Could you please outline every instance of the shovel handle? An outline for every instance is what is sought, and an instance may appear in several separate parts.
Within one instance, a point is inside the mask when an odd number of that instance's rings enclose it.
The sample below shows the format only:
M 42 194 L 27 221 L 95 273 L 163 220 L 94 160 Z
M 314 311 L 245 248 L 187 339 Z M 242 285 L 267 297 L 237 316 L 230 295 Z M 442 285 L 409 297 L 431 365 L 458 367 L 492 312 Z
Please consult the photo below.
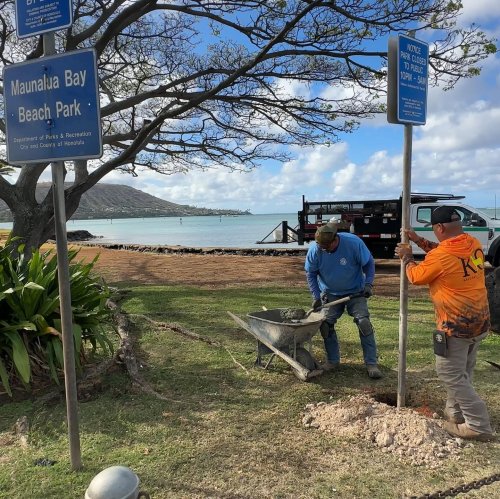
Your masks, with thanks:
M 319 309 L 316 311 L 318 312 L 323 309 L 326 308 L 330 307 L 334 305 L 349 301 L 350 299 L 361 296 L 363 295 L 361 293 L 357 293 L 352 295 L 351 295 L 329 302 L 325 304 Z M 307 312 L 306 316 L 309 316 L 314 310 L 315 309 L 311 309 Z
M 322 306 L 321 308 L 327 308 L 337 304 L 345 302 L 350 300 L 353 297 L 358 295 L 350 295 L 327 303 Z

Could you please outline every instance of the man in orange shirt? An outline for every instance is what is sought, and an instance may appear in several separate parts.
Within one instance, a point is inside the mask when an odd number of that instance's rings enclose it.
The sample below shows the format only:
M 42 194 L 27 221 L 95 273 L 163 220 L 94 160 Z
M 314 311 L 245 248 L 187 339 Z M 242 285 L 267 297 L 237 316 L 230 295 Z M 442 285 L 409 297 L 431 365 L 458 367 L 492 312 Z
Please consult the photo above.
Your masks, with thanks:
M 479 440 L 488 440 L 492 438 L 492 430 L 486 405 L 473 388 L 472 379 L 479 344 L 487 336 L 490 325 L 488 304 L 484 270 L 485 259 L 481 243 L 475 238 L 463 232 L 459 214 L 451 206 L 441 206 L 433 210 L 431 217 L 432 229 L 440 244 L 429 242 L 411 230 L 407 231 L 408 237 L 427 253 L 424 261 L 419 264 L 414 262 L 411 248 L 399 244 L 395 252 L 406 264 L 406 272 L 409 282 L 416 285 L 428 284 L 436 315 L 436 330 L 433 335 L 437 375 L 446 388 L 447 396 L 445 416 L 448 420 L 442 427 L 451 435 L 463 438 Z

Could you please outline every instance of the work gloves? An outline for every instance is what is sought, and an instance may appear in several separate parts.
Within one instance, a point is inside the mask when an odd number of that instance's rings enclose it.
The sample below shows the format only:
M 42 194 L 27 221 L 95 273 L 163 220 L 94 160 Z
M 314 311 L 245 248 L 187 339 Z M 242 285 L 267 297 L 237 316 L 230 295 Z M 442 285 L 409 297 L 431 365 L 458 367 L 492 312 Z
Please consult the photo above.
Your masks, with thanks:
M 319 299 L 314 299 L 312 303 L 312 307 L 313 311 L 318 311 L 322 308 L 323 304 L 321 299 L 317 298 Z
M 373 285 L 366 282 L 363 293 L 365 298 L 370 298 L 373 294 Z

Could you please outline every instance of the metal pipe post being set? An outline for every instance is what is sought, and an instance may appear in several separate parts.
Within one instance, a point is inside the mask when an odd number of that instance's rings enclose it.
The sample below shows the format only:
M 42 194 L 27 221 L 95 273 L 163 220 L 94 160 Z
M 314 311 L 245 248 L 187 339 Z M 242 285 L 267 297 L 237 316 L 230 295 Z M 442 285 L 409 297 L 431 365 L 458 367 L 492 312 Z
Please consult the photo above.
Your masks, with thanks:
M 405 406 L 406 390 L 406 363 L 407 341 L 408 291 L 408 280 L 406 274 L 405 264 L 401 260 L 400 277 L 400 301 L 399 324 L 399 346 L 398 369 L 398 380 L 397 403 L 398 408 Z M 408 244 L 409 240 L 405 230 L 410 227 L 411 178 L 412 138 L 413 126 L 407 123 L 404 127 L 403 179 L 402 206 L 402 227 L 401 242 Z
M 56 161 L 51 163 L 54 212 L 57 255 L 59 293 L 61 317 L 64 366 L 65 388 L 71 466 L 74 471 L 82 468 L 80 441 L 75 361 L 70 285 L 69 276 L 69 264 L 67 242 L 65 201 L 64 196 L 64 170 L 65 166 L 63 161 Z M 56 54 L 54 33 L 43 34 L 44 57 Z
M 388 45 L 387 99 L 387 119 L 389 123 L 404 125 L 403 178 L 402 201 L 402 226 L 401 243 L 408 244 L 409 240 L 405 231 L 411 227 L 410 213 L 411 199 L 411 174 L 413 125 L 424 125 L 426 120 L 427 102 L 427 86 L 429 47 L 427 43 L 415 39 L 415 31 L 411 31 L 406 35 L 400 34 L 396 37 L 390 37 Z M 408 301 L 408 280 L 406 274 L 406 267 L 401 261 L 400 275 L 399 346 L 397 408 L 405 407 L 406 387 L 406 368 Z

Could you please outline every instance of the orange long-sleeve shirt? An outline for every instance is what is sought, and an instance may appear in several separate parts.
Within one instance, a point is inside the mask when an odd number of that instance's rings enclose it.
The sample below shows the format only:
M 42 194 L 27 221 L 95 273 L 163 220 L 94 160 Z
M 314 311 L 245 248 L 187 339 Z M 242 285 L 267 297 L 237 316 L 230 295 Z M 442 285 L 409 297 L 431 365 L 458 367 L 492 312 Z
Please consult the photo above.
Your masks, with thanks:
M 481 244 L 476 238 L 465 233 L 441 242 L 436 248 L 428 252 L 423 262 L 417 264 L 412 261 L 406 267 L 406 273 L 409 281 L 416 285 L 429 285 L 430 295 L 434 304 L 437 329 L 445 332 L 448 336 L 465 337 L 473 337 L 487 331 L 490 326 L 489 311 L 484 270 L 485 259 Z

